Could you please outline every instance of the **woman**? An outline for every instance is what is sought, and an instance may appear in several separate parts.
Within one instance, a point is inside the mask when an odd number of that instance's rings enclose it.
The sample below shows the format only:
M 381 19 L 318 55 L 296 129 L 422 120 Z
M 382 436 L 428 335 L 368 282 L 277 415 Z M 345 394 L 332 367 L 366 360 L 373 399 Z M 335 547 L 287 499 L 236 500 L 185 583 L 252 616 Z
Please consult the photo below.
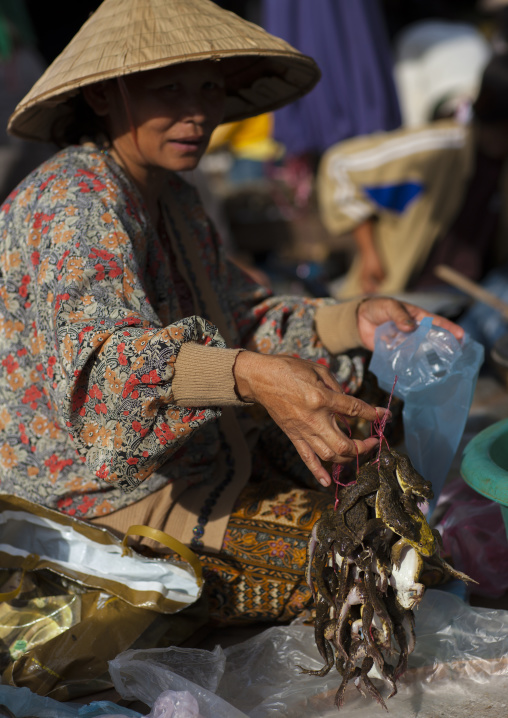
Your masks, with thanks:
M 375 448 L 378 440 L 353 441 L 336 426 L 335 414 L 373 421 L 384 413 L 350 395 L 362 383 L 362 355 L 339 353 L 355 347 L 373 348 L 374 327 L 390 318 L 408 332 L 426 312 L 385 298 L 340 306 L 333 301 L 271 296 L 225 260 L 218 240 L 190 186 L 177 174 L 195 168 L 217 124 L 273 109 L 311 88 L 320 74 L 311 59 L 206 0 L 105 0 L 15 111 L 9 125 L 15 135 L 42 140 L 58 137 L 68 146 L 33 173 L 11 195 L 0 211 L 3 386 L 1 386 L 1 489 L 123 533 L 129 525 L 143 523 L 164 530 L 198 550 L 207 572 L 213 615 L 219 620 L 292 617 L 310 598 L 303 576 L 308 532 L 330 497 L 317 489 L 332 482 L 323 462 L 346 462 Z M 441 318 L 436 322 L 461 331 Z

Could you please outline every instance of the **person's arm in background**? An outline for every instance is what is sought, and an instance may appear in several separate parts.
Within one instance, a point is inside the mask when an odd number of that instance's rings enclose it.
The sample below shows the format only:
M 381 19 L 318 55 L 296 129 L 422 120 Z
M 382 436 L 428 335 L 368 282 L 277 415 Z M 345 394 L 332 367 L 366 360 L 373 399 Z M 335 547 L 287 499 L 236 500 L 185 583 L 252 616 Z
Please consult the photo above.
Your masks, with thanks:
M 370 218 L 354 228 L 352 233 L 359 251 L 360 265 L 360 278 L 362 291 L 366 294 L 375 294 L 386 275 L 381 258 L 376 248 L 374 238 L 374 220 Z

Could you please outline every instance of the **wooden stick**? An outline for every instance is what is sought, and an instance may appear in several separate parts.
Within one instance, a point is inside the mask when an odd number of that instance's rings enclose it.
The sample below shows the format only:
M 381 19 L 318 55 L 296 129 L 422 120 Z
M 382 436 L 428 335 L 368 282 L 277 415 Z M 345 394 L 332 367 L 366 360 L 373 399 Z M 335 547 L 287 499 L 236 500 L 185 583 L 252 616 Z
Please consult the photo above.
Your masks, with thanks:
M 443 265 L 437 265 L 434 270 L 435 275 L 444 281 L 462 291 L 474 299 L 486 304 L 497 310 L 506 319 L 508 319 L 508 304 L 494 294 L 450 267 Z

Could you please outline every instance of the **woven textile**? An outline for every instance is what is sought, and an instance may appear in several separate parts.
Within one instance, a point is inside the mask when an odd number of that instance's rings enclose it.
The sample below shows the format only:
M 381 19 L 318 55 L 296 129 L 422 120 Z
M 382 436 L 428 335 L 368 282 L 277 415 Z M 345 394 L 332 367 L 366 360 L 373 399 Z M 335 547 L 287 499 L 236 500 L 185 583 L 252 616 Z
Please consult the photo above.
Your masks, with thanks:
M 260 621 L 289 621 L 312 604 L 312 596 L 305 577 L 308 543 L 312 526 L 333 499 L 330 493 L 295 485 L 290 479 L 273 480 L 249 483 L 240 494 L 228 523 L 222 550 L 219 554 L 200 554 L 210 606 L 210 619 L 218 623 L 250 623 Z

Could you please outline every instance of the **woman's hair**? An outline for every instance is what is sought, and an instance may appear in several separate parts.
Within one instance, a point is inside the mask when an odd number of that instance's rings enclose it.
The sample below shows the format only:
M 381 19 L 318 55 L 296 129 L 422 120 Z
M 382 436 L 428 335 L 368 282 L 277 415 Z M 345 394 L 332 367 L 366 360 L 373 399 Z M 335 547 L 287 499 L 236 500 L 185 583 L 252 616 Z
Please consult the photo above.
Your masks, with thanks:
M 508 53 L 503 53 L 494 56 L 487 65 L 484 71 L 481 82 L 479 93 L 473 105 L 474 118 L 481 123 L 490 124 L 508 122 Z
M 85 99 L 81 91 L 77 95 L 69 99 L 66 103 L 65 112 L 61 114 L 51 127 L 51 141 L 61 148 L 71 145 L 80 143 L 84 137 L 95 140 L 101 137 L 107 137 L 107 129 L 104 119 L 96 115 Z

